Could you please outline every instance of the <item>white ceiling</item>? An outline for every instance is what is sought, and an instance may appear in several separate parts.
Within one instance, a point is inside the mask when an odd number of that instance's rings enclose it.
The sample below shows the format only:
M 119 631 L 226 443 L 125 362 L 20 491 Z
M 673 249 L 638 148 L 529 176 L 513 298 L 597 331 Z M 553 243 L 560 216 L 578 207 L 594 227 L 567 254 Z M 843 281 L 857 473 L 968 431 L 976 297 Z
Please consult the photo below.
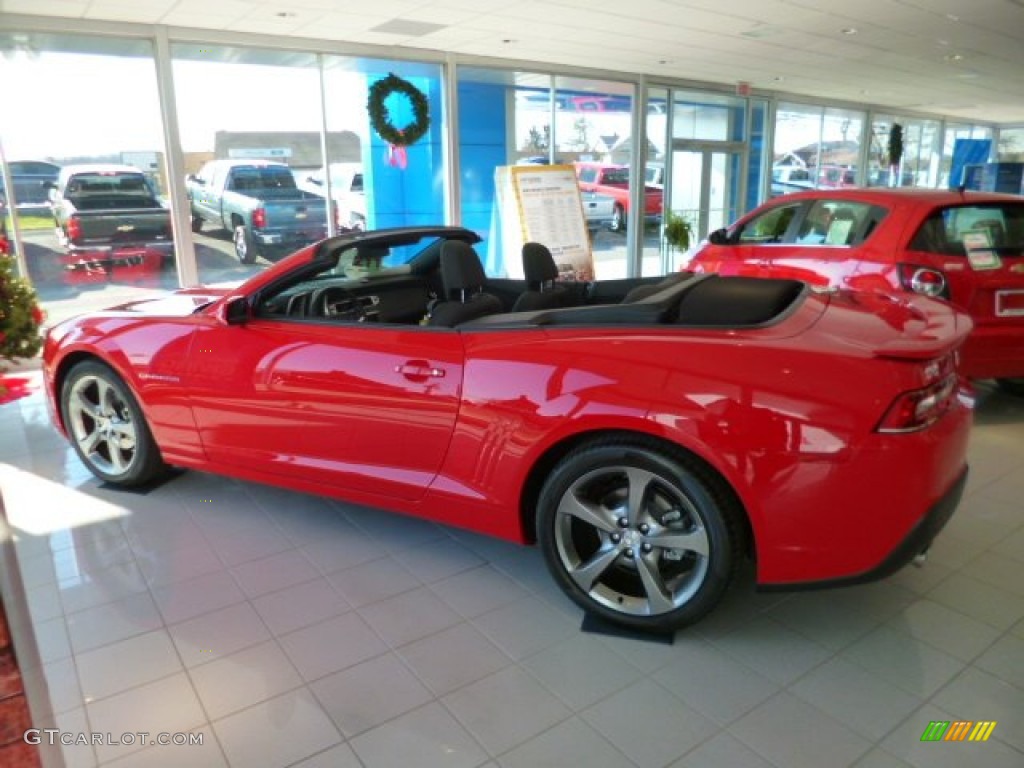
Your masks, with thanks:
M 374 0 L 360 4 L 351 0 L 0 0 L 0 12 L 130 22 L 376 44 L 400 49 L 419 49 L 646 75 L 655 82 L 680 79 L 729 84 L 748 82 L 759 92 L 774 91 L 828 100 L 881 105 L 895 110 L 939 114 L 979 122 L 1024 123 L 1024 0 Z

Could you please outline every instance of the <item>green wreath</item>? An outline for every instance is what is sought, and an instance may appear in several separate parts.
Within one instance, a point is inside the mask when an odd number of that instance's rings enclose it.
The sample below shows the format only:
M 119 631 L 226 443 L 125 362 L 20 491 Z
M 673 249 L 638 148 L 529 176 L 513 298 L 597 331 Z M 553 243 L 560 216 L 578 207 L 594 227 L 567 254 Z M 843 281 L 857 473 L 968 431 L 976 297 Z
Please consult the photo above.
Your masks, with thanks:
M 419 140 L 427 131 L 430 126 L 428 101 L 422 92 L 410 83 L 392 73 L 372 85 L 369 90 L 369 97 L 367 106 L 372 127 L 383 140 L 394 146 L 408 146 Z M 391 123 L 389 112 L 385 104 L 386 98 L 395 93 L 404 95 L 410 102 L 414 116 L 414 121 L 403 128 L 397 128 Z

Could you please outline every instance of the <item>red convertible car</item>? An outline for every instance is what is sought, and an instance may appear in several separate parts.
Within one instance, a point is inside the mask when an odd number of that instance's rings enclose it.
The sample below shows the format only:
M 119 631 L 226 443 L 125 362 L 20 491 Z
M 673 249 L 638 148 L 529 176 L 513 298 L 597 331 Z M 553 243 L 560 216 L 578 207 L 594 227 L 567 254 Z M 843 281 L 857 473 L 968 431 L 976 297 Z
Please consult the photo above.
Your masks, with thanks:
M 1003 388 L 1024 396 L 1024 197 L 987 193 L 913 189 L 833 189 L 800 192 L 772 199 L 725 230 L 716 231 L 685 267 L 698 272 L 800 279 L 815 284 L 870 291 L 907 292 L 944 298 L 971 315 L 975 329 L 962 350 L 961 369 L 969 378 L 995 378 Z
M 103 481 L 130 486 L 151 482 L 169 465 L 214 472 L 371 505 L 540 546 L 556 582 L 586 611 L 639 630 L 666 630 L 696 621 L 719 601 L 742 557 L 753 557 L 760 586 L 786 588 L 859 582 L 887 575 L 925 550 L 957 506 L 965 480 L 972 401 L 955 368 L 955 355 L 971 328 L 970 318 L 947 303 L 909 294 L 898 296 L 814 289 L 799 281 L 681 274 L 657 283 L 632 280 L 563 284 L 549 252 L 534 243 L 524 250 L 526 281 L 486 280 L 475 251 L 476 233 L 451 226 L 352 232 L 305 248 L 234 289 L 194 288 L 67 321 L 49 330 L 43 358 L 51 415 L 89 469 Z

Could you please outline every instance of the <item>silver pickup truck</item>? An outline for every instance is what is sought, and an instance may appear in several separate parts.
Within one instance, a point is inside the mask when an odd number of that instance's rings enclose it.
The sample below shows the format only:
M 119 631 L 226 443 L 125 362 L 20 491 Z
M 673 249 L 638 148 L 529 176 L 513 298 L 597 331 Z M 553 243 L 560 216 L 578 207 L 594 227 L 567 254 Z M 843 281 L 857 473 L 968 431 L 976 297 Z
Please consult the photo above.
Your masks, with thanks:
M 327 206 L 324 198 L 298 188 L 292 170 L 285 164 L 266 161 L 224 159 L 207 162 L 197 174 L 187 177 L 186 184 L 190 202 L 192 230 L 198 233 L 206 222 L 232 233 L 236 257 L 243 263 L 250 264 L 259 256 L 280 256 L 327 236 Z

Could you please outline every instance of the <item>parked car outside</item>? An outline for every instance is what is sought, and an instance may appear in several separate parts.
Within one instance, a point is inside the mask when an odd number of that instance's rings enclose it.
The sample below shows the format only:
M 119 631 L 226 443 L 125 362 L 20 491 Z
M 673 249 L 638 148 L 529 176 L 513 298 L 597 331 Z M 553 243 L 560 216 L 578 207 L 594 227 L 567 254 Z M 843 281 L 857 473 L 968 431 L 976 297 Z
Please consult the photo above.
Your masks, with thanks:
M 36 208 L 44 209 L 48 206 L 50 185 L 56 182 L 61 166 L 47 161 L 29 160 L 16 160 L 8 162 L 8 168 L 14 187 L 14 196 L 19 210 Z M 0 173 L 0 202 L 7 203 L 7 198 L 3 175 Z
M 327 236 L 327 208 L 323 195 L 298 189 L 291 167 L 282 163 L 254 160 L 219 159 L 205 163 L 198 173 L 187 178 L 186 185 L 191 211 L 192 231 L 199 233 L 206 222 L 231 233 L 236 257 L 242 264 L 251 264 L 260 256 L 279 258 L 296 249 Z
M 556 584 L 586 611 L 634 629 L 668 631 L 700 619 L 721 600 L 742 559 L 750 555 L 759 585 L 782 588 L 862 582 L 890 574 L 926 549 L 955 510 L 964 487 L 972 403 L 955 370 L 954 356 L 970 329 L 970 318 L 948 303 L 910 293 L 899 296 L 816 291 L 800 281 L 684 274 L 642 298 L 629 297 L 644 277 L 586 285 L 581 304 L 508 313 L 473 250 L 480 237 L 468 229 L 437 226 L 352 232 L 311 245 L 235 287 L 189 289 L 56 324 L 47 334 L 43 374 L 51 415 L 93 475 L 116 486 L 140 486 L 158 479 L 168 465 L 245 478 L 406 513 L 520 542 L 537 542 Z
M 961 368 L 970 378 L 995 378 L 1006 389 L 1024 394 L 1024 197 L 991 193 L 914 189 L 838 189 L 796 193 L 771 200 L 740 219 L 728 229 L 715 231 L 685 267 L 699 272 L 799 279 L 816 285 L 876 292 L 914 293 L 946 299 L 973 317 L 974 329 L 961 353 Z
M 823 165 L 813 169 L 816 176 L 816 186 L 821 189 L 830 188 L 843 188 L 856 186 L 856 170 L 845 166 L 831 165 Z
M 629 186 L 629 166 L 624 165 L 587 161 L 577 161 L 575 165 L 579 187 L 582 192 L 594 192 L 612 197 L 615 201 L 610 229 L 620 233 L 625 230 L 631 205 Z M 643 224 L 656 225 L 660 223 L 662 212 L 663 192 L 661 188 L 645 184 L 643 220 Z
M 581 191 L 581 197 L 587 228 L 591 235 L 601 230 L 611 228 L 615 220 L 615 210 L 616 202 L 614 197 L 591 191 Z
M 170 214 L 143 172 L 134 166 L 119 164 L 75 164 L 62 167 L 55 182 L 49 185 L 49 203 L 54 221 L 56 237 L 63 250 L 61 257 L 63 280 L 72 284 L 141 279 L 148 280 L 159 274 L 173 255 L 174 246 Z
M 331 196 L 336 204 L 336 223 L 339 228 L 363 231 L 367 228 L 367 208 L 365 195 L 363 167 L 361 163 L 353 162 L 330 163 L 330 178 Z M 326 171 L 322 167 L 311 172 L 296 170 L 295 174 L 298 188 L 322 197 L 327 194 Z
M 774 166 L 772 170 L 772 183 L 771 190 L 772 196 L 788 194 L 792 192 L 801 191 L 814 187 L 811 173 L 806 167 L 797 165 L 788 164 Z

